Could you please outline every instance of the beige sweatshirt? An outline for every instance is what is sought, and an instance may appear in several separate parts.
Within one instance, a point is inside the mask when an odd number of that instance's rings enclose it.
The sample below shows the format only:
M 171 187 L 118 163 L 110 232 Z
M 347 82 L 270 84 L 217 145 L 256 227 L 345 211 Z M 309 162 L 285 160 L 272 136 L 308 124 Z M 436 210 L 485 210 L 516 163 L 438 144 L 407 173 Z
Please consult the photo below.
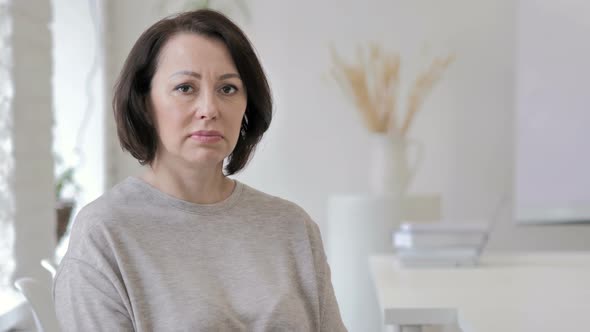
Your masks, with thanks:
M 319 228 L 300 207 L 288 201 L 265 194 L 238 181 L 230 198 L 215 204 L 200 205 L 177 199 L 162 192 L 135 177 L 130 177 L 81 210 L 74 223 L 68 250 L 58 270 L 54 283 L 54 297 L 58 319 L 63 331 L 345 331 L 334 294 Z

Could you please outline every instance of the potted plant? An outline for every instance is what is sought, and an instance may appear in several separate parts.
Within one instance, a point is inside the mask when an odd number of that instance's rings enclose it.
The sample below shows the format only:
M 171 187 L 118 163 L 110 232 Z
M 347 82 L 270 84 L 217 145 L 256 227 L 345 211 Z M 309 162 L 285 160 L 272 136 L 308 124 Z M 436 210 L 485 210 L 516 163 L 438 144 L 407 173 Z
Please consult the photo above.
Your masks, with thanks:
M 55 184 L 55 190 L 57 222 L 56 230 L 57 242 L 59 243 L 67 230 L 75 203 L 75 198 L 79 191 L 79 186 L 74 179 L 75 169 L 74 167 L 66 167 L 57 173 Z
M 332 72 L 333 76 L 353 102 L 362 117 L 363 122 L 371 135 L 372 143 L 371 147 L 370 186 L 373 193 L 378 195 L 393 194 L 402 197 L 406 195 L 411 181 L 421 161 L 423 147 L 421 142 L 410 138 L 408 133 L 424 101 L 449 65 L 454 61 L 454 55 L 435 58 L 425 71 L 416 77 L 408 92 L 405 105 L 405 112 L 400 112 L 398 103 L 401 77 L 400 76 L 401 58 L 399 54 L 386 52 L 376 44 L 372 44 L 365 50 L 358 46 L 356 62 L 348 63 L 332 48 L 331 52 L 334 65 Z M 410 146 L 416 150 L 414 161 L 410 162 L 407 157 Z

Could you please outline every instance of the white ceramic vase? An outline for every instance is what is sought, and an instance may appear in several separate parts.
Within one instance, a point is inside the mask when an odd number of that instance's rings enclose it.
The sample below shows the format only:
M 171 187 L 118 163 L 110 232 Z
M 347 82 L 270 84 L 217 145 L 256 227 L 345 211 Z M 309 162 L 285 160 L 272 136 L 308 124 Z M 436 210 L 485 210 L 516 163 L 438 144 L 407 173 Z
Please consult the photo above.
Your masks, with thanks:
M 369 172 L 370 189 L 372 194 L 377 195 L 382 195 L 393 196 L 401 199 L 406 196 L 410 184 L 422 160 L 423 148 L 419 141 L 405 139 L 401 136 L 392 134 L 372 134 L 370 144 L 371 153 L 370 157 Z M 413 150 L 413 159 L 410 163 L 409 153 Z

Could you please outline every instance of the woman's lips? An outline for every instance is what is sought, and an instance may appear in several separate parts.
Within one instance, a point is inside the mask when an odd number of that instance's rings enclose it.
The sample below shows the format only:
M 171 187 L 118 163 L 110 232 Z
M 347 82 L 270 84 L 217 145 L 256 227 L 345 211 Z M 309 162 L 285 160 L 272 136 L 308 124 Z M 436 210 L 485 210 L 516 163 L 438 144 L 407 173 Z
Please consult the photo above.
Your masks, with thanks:
M 220 132 L 214 131 L 196 131 L 198 132 L 193 132 L 190 137 L 195 140 L 204 143 L 214 143 L 219 141 L 223 139 L 223 137 Z

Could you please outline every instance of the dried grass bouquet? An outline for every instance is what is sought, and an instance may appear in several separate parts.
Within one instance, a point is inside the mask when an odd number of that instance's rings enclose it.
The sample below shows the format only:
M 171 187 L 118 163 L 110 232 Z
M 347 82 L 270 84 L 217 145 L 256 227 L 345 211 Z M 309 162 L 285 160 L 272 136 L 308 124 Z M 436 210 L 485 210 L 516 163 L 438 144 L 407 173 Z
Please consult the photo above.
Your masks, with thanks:
M 373 44 L 368 47 L 368 56 L 361 48 L 357 47 L 356 63 L 348 64 L 331 48 L 334 66 L 332 70 L 332 74 L 346 94 L 352 98 L 357 108 L 361 113 L 364 123 L 371 132 L 384 134 L 389 133 L 403 137 L 407 135 L 424 100 L 441 77 L 446 68 L 454 61 L 454 56 L 439 57 L 434 59 L 428 68 L 417 77 L 410 88 L 407 98 L 407 109 L 402 119 L 398 118 L 397 103 L 399 89 L 401 60 L 398 53 L 384 53 L 379 46 Z

